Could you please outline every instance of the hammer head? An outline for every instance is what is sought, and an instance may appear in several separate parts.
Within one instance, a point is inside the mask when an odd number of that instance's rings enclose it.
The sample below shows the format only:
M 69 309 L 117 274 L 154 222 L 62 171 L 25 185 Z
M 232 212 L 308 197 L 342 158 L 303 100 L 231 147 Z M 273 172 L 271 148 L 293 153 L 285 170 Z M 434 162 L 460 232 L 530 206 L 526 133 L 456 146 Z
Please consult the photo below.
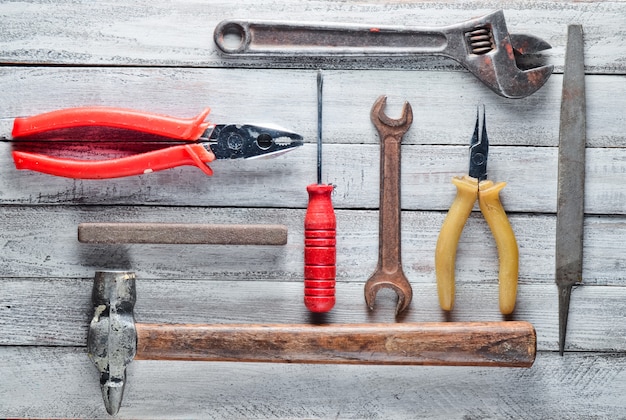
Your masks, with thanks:
M 552 73 L 553 66 L 543 66 L 525 69 L 524 60 L 540 51 L 551 48 L 549 44 L 539 38 L 528 35 L 513 35 L 508 33 L 503 12 L 500 10 L 455 26 L 454 30 L 461 30 L 464 35 L 463 45 L 458 44 L 452 47 L 450 53 L 459 62 L 496 93 L 507 98 L 523 98 L 533 93 L 545 84 Z
M 95 276 L 93 292 L 94 315 L 90 325 L 88 337 L 88 355 L 100 373 L 100 383 L 105 406 L 109 414 L 114 415 L 119 411 L 124 391 L 126 366 L 132 361 L 136 353 L 137 339 L 133 310 L 136 299 L 135 276 L 133 272 L 109 271 L 107 272 L 97 272 Z

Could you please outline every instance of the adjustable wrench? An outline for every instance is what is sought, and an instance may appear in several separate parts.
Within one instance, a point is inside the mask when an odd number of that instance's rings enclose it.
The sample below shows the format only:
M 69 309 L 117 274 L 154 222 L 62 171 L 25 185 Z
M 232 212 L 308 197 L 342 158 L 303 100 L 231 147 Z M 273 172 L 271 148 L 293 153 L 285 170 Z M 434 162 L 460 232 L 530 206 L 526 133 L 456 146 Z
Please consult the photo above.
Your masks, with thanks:
M 542 66 L 530 69 L 521 69 L 517 63 L 527 55 L 551 48 L 548 43 L 534 36 L 509 34 L 503 12 L 499 10 L 486 15 L 460 23 L 442 27 L 389 27 L 346 24 L 296 23 L 273 21 L 258 22 L 241 20 L 227 20 L 220 23 L 214 31 L 214 41 L 222 53 L 233 56 L 320 56 L 332 54 L 353 56 L 426 55 L 446 56 L 460 63 L 497 94 L 509 98 L 522 98 L 535 92 L 546 82 L 553 70 L 553 66 Z
M 402 116 L 398 119 L 391 119 L 383 111 L 386 104 L 386 96 L 380 96 L 374 104 L 371 111 L 371 119 L 378 131 L 381 143 L 380 162 L 380 198 L 379 221 L 379 254 L 377 268 L 365 284 L 364 292 L 366 302 L 369 308 L 373 309 L 377 291 L 382 288 L 392 288 L 398 296 L 398 302 L 396 308 L 396 315 L 408 307 L 412 299 L 412 288 L 402 269 L 401 258 L 401 230 L 400 177 L 401 145 L 402 137 L 411 126 L 413 118 L 412 109 L 409 103 L 405 102 L 402 112 Z

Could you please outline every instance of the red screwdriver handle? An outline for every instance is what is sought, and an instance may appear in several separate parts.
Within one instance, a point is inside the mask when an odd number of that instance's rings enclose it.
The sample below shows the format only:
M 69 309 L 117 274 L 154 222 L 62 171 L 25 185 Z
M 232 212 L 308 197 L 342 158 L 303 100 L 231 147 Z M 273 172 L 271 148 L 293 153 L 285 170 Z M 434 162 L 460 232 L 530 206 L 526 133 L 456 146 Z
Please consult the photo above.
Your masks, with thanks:
M 15 118 L 11 137 L 17 138 L 41 134 L 47 131 L 92 126 L 98 126 L 125 129 L 182 140 L 197 140 L 211 124 L 205 120 L 211 109 L 206 108 L 194 118 L 177 118 L 134 110 L 110 107 L 77 107 L 58 110 L 33 116 Z
M 145 174 L 185 165 L 196 166 L 208 175 L 212 175 L 212 171 L 206 164 L 215 160 L 215 155 L 205 148 L 203 144 L 197 143 L 174 146 L 121 158 L 105 160 L 80 160 L 54 157 L 42 154 L 19 151 L 12 151 L 16 169 L 35 171 L 51 175 L 77 179 L 106 179 Z
M 309 199 L 305 220 L 304 283 L 304 301 L 307 308 L 312 312 L 320 313 L 330 311 L 335 304 L 336 262 L 336 219 L 331 198 L 333 186 L 327 185 L 311 184 L 307 188 Z

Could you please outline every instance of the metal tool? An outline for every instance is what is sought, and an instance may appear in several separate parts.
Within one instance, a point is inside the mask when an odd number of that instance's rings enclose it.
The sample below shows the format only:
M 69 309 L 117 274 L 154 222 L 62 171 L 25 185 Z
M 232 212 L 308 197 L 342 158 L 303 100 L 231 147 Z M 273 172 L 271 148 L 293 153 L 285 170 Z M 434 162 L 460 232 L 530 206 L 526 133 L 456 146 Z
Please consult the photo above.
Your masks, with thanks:
M 344 24 L 310 23 L 270 21 L 227 20 L 219 23 L 214 32 L 214 41 L 223 54 L 235 56 L 317 56 L 333 54 L 344 55 L 390 56 L 436 55 L 448 57 L 460 63 L 497 94 L 510 98 L 521 98 L 532 94 L 544 84 L 552 73 L 553 66 L 544 66 L 527 69 L 530 63 L 522 63 L 526 57 L 552 47 L 548 43 L 534 36 L 509 34 L 503 12 L 499 10 L 486 15 L 453 25 L 441 27 L 404 27 Z
M 483 113 L 482 130 L 479 129 L 480 118 L 477 112 L 476 126 L 470 145 L 470 153 L 469 176 L 455 177 L 452 181 L 457 188 L 457 195 L 443 223 L 437 242 L 435 256 L 435 264 L 440 306 L 445 310 L 452 310 L 455 296 L 455 262 L 458 243 L 465 224 L 477 199 L 481 211 L 490 228 L 497 246 L 499 258 L 499 301 L 500 311 L 504 314 L 511 314 L 515 307 L 518 280 L 519 252 L 515 236 L 499 198 L 499 191 L 505 187 L 506 183 L 502 182 L 495 184 L 487 178 L 487 162 L 489 145 L 486 128 L 486 118 Z
M 304 304 L 312 312 L 321 313 L 330 311 L 334 306 L 336 299 L 335 295 L 336 261 L 336 218 L 333 207 L 331 195 L 334 189 L 333 185 L 322 184 L 322 101 L 323 77 L 320 70 L 317 75 L 317 104 L 318 126 L 317 149 L 317 184 L 311 184 L 307 186 L 309 198 L 304 224 L 305 230 L 304 271 Z
M 391 119 L 383 112 L 386 105 L 386 96 L 381 96 L 375 102 L 370 113 L 371 119 L 379 134 L 381 143 L 380 152 L 380 194 L 379 217 L 379 252 L 376 270 L 367 281 L 364 288 L 365 300 L 369 308 L 373 309 L 377 293 L 382 288 L 392 288 L 398 296 L 396 315 L 405 310 L 409 305 L 412 299 L 412 288 L 402 269 L 401 256 L 401 205 L 400 201 L 401 193 L 401 144 L 402 138 L 412 124 L 413 116 L 411 105 L 406 101 L 403 106 L 402 113 L 400 119 Z
M 183 119 L 125 109 L 102 107 L 85 107 L 59 110 L 34 116 L 14 118 L 12 133 L 1 138 L 6 141 L 15 141 L 14 146 L 21 148 L 28 146 L 29 142 L 42 139 L 85 142 L 84 129 L 98 127 L 109 130 L 117 129 L 116 135 L 125 136 L 125 143 L 151 142 L 158 148 L 147 152 L 105 160 L 82 160 L 51 156 L 20 150 L 12 151 L 16 168 L 36 171 L 52 175 L 82 179 L 103 179 L 139 175 L 185 165 L 197 166 L 207 175 L 212 175 L 212 171 L 207 164 L 216 159 L 254 158 L 276 156 L 303 144 L 302 136 L 276 127 L 264 126 L 224 124 L 218 125 L 204 121 L 210 111 L 206 109 L 195 118 Z
M 133 309 L 136 298 L 135 275 L 131 272 L 98 272 L 95 277 L 93 292 L 94 316 L 89 328 L 88 353 L 100 374 L 100 381 L 106 409 L 111 414 L 116 414 L 121 407 L 126 375 L 126 367 L 134 360 L 238 361 L 243 362 L 352 364 L 476 366 L 497 367 L 531 367 L 536 357 L 536 335 L 533 326 L 526 322 L 484 322 L 331 324 L 323 325 L 257 324 L 194 324 L 143 324 L 134 322 Z
M 228 225 L 206 224 L 168 223 L 128 223 L 93 222 L 78 224 L 78 241 L 82 243 L 103 244 L 208 244 L 231 245 L 285 245 L 287 241 L 287 227 L 283 225 Z
M 570 300 L 573 285 L 582 282 L 584 201 L 586 122 L 584 55 L 583 31 L 581 25 L 569 25 L 563 80 L 560 122 L 559 144 L 556 240 L 556 268 L 555 277 L 558 288 L 559 302 L 559 352 L 562 356 L 564 351 Z
M 100 383 L 103 398 L 107 412 L 113 415 L 117 413 L 122 401 L 126 379 L 126 367 L 134 358 L 137 351 L 137 336 L 134 317 L 134 306 L 136 298 L 135 273 L 121 271 L 117 272 L 97 272 L 95 276 L 92 297 L 94 308 L 94 314 L 89 329 L 87 345 L 89 357 L 100 373 Z

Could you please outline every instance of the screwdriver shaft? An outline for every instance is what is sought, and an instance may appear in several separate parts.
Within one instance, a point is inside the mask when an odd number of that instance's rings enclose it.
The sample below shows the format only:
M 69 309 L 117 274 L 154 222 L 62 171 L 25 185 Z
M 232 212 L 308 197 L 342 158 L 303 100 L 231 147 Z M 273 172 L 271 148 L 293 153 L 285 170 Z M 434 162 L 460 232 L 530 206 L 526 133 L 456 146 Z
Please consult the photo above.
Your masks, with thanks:
M 317 133 L 317 184 L 322 184 L 322 103 L 323 81 L 323 77 L 321 71 L 318 71 L 317 76 L 317 124 L 318 128 Z

